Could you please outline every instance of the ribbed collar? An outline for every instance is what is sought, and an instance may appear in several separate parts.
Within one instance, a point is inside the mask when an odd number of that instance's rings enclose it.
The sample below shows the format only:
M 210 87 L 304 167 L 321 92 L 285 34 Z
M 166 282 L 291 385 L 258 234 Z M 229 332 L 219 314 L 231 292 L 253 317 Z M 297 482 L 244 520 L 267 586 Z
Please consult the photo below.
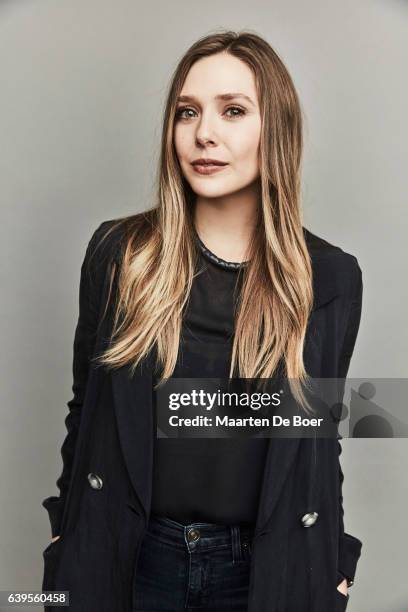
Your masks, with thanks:
M 224 269 L 231 270 L 238 270 L 244 267 L 249 263 L 248 261 L 242 262 L 230 262 L 223 259 L 219 257 L 213 253 L 207 248 L 198 235 L 198 234 L 194 227 L 194 233 L 198 244 L 200 248 L 203 255 L 213 263 Z

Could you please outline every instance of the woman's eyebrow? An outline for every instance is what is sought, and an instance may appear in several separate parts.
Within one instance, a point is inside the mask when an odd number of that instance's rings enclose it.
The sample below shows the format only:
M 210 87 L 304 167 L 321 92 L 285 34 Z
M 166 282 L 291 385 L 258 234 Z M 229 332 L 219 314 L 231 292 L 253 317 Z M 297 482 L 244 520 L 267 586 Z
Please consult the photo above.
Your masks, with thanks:
M 227 101 L 238 98 L 242 98 L 248 101 L 252 105 L 254 106 L 254 102 L 252 101 L 250 97 L 245 94 L 237 92 L 238 93 L 226 93 L 215 96 L 215 100 L 222 100 Z M 194 102 L 198 103 L 198 99 L 192 95 L 182 95 L 178 97 L 177 102 Z

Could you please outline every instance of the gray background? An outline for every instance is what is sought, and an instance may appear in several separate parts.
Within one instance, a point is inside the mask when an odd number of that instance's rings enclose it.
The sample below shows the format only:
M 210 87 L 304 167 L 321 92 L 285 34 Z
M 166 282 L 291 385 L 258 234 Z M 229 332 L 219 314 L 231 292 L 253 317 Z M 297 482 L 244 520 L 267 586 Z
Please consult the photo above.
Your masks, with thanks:
M 1 511 L 0 520 L 0 589 L 41 589 L 42 553 L 50 539 L 50 526 L 40 500 L 56 492 L 55 481 L 61 470 L 60 448 L 65 434 L 66 401 L 71 398 L 72 341 L 76 320 L 80 266 L 89 237 L 100 221 L 142 210 L 151 204 L 151 185 L 157 160 L 162 106 L 169 77 L 182 53 L 196 38 L 219 27 L 235 29 L 250 28 L 268 39 L 285 61 L 295 81 L 307 119 L 303 197 L 306 227 L 357 256 L 363 272 L 364 302 L 361 327 L 350 371 L 352 377 L 407 377 L 407 332 L 405 308 L 407 301 L 407 207 L 406 186 L 408 90 L 406 80 L 408 3 L 403 1 L 301 0 L 213 2 L 200 3 L 85 0 L 80 2 L 4 0 L 0 4 L 0 189 L 2 221 L 2 386 L 0 448 Z M 363 540 L 363 552 L 347 609 L 357 612 L 403 612 L 408 606 L 406 574 L 407 440 L 342 440 L 346 530 Z

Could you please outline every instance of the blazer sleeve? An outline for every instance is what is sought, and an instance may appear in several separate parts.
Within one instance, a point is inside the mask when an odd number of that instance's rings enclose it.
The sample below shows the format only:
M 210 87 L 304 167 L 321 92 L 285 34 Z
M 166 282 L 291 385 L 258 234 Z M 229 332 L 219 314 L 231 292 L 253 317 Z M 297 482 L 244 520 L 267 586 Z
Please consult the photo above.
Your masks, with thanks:
M 355 262 L 354 272 L 353 295 L 348 318 L 344 340 L 339 363 L 339 378 L 345 382 L 359 329 L 361 317 L 363 289 L 362 272 L 356 258 L 353 258 Z M 340 481 L 339 488 L 340 493 L 339 498 L 339 549 L 338 556 L 338 572 L 353 583 L 355 575 L 358 560 L 361 554 L 362 544 L 361 540 L 344 531 L 344 513 L 342 487 L 344 479 L 344 475 L 341 467 L 340 458 L 342 450 L 340 441 L 338 441 L 339 473 L 339 477 Z
M 59 496 L 50 496 L 42 501 L 42 506 L 48 511 L 51 528 L 52 537 L 60 534 L 60 527 L 71 476 L 73 462 L 81 417 L 81 411 L 85 394 L 90 366 L 90 360 L 93 354 L 98 323 L 100 284 L 98 280 L 98 275 L 93 272 L 95 268 L 92 264 L 94 250 L 99 242 L 101 232 L 107 222 L 103 222 L 94 232 L 88 244 L 81 267 L 79 287 L 79 313 L 74 336 L 72 369 L 73 379 L 72 389 L 73 397 L 67 403 L 69 411 L 65 419 L 65 425 L 67 432 L 61 448 L 61 453 L 63 466 L 62 472 L 56 482 L 59 492 Z

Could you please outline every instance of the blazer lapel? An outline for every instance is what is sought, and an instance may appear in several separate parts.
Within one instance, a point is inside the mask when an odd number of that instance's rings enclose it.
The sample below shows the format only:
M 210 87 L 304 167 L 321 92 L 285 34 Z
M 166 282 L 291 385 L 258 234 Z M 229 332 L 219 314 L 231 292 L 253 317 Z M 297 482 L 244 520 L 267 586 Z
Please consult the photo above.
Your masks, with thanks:
M 312 312 L 316 310 L 333 299 L 342 292 L 341 286 L 339 286 L 339 280 L 336 275 L 333 275 L 333 268 L 328 259 L 319 259 L 317 255 L 312 259 L 313 281 L 314 302 L 313 303 Z
M 280 495 L 283 486 L 287 477 L 292 464 L 295 459 L 301 438 L 271 438 L 269 442 L 264 471 L 255 529 L 255 535 L 256 537 L 267 530 L 267 526 Z
M 155 435 L 152 395 L 153 391 L 153 375 L 152 358 L 151 353 L 136 369 L 132 378 L 129 366 L 124 366 L 112 371 L 111 375 L 113 395 L 120 443 L 130 479 L 146 519 L 150 513 L 152 488 L 154 439 Z
M 301 438 L 271 438 L 269 442 L 262 482 L 258 511 L 255 528 L 255 535 L 257 536 L 268 530 L 269 522 L 280 495 L 282 489 L 298 451 Z M 319 253 L 311 254 L 312 258 L 314 300 L 311 317 L 315 311 L 329 302 L 342 292 L 332 273 L 332 268 L 327 258 L 319 257 Z M 309 369 L 306 363 L 306 371 L 313 371 L 313 367 Z

